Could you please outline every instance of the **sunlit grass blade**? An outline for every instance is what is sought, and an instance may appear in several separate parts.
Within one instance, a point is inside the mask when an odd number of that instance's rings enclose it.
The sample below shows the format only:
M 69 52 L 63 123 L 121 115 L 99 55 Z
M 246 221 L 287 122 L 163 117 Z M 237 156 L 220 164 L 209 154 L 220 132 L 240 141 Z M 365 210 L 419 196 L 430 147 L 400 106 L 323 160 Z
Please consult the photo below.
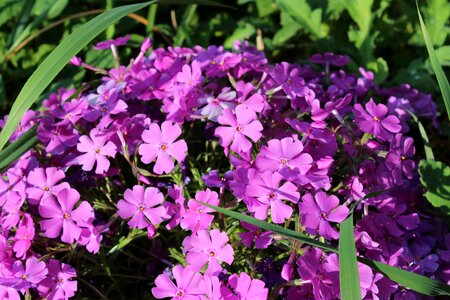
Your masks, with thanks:
M 359 273 L 358 273 L 356 249 L 355 244 L 354 237 L 353 214 L 350 214 L 348 218 L 341 223 L 340 227 L 339 250 L 339 272 L 341 295 L 341 299 L 351 299 L 358 300 L 362 299 L 361 295 Z
M 445 295 L 450 296 L 450 286 L 442 282 L 411 272 L 368 259 L 362 257 L 358 257 L 358 261 L 363 263 L 370 267 L 374 270 L 379 272 L 383 274 L 393 281 L 398 283 L 405 287 L 416 291 L 423 294 L 430 296 L 436 296 Z
M 445 295 L 450 296 L 450 286 L 440 281 L 394 267 L 358 256 L 357 257 L 358 261 L 362 262 L 370 267 L 374 270 L 380 272 L 390 279 L 405 287 L 426 295 L 431 296 Z M 326 251 L 338 253 L 338 249 L 334 247 L 310 238 L 305 235 L 298 232 L 251 217 L 238 212 L 201 202 L 200 203 L 215 210 L 216 211 L 225 215 L 250 224 L 258 227 L 264 230 L 270 231 L 287 237 L 301 241 L 305 244 L 311 245 Z
M 23 154 L 36 144 L 38 140 L 36 136 L 36 130 L 37 126 L 30 129 L 22 135 L 16 140 L 7 147 L 4 150 L 0 151 L 0 173 Z
M 450 121 L 450 86 L 437 56 L 430 38 L 425 24 L 422 18 L 418 5 L 416 0 L 416 5 L 420 23 L 426 47 L 430 58 L 431 64 L 437 79 L 442 95 L 447 112 Z
M 43 91 L 48 87 L 51 82 L 67 64 L 71 58 L 75 56 L 79 51 L 110 25 L 128 14 L 136 11 L 157 1 L 158 0 L 118 7 L 103 13 L 78 28 L 60 43 L 39 66 L 25 84 L 15 101 L 12 107 L 7 121 L 3 129 L 0 134 L 0 150 L 3 148 L 19 123 L 23 115 L 31 106 Z

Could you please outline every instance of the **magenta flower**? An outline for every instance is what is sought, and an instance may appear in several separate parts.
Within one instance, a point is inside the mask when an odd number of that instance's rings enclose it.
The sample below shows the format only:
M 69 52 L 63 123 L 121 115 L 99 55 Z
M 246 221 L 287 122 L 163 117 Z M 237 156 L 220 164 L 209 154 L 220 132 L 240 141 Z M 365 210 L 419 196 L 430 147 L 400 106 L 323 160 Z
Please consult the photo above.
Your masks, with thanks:
M 177 81 L 180 83 L 185 84 L 187 90 L 189 90 L 203 82 L 203 79 L 201 69 L 198 61 L 193 61 L 191 65 L 192 66 L 186 65 L 183 66 L 181 71 L 177 76 Z
M 167 229 L 171 230 L 172 229 L 180 223 L 185 211 L 184 202 L 185 204 L 185 199 L 182 193 L 182 187 L 177 185 L 174 185 L 174 186 L 168 189 L 168 195 L 176 202 L 174 203 L 166 202 L 168 207 L 168 215 L 172 217 L 171 221 L 166 225 Z
M 233 115 L 231 109 L 225 109 L 222 115 L 218 117 L 218 122 L 222 125 L 230 125 L 228 126 L 221 126 L 215 129 L 215 136 L 219 137 L 219 144 L 225 148 L 231 144 L 231 150 L 239 153 L 248 151 L 252 146 L 251 142 L 247 138 L 247 137 L 256 142 L 262 137 L 261 131 L 263 130 L 262 124 L 257 119 L 256 113 L 250 108 L 244 105 L 238 105 L 236 108 L 236 115 Z
M 236 274 L 231 275 L 228 280 L 229 285 L 230 285 L 237 297 L 230 299 L 243 300 L 252 300 L 256 299 L 261 300 L 267 299 L 268 295 L 268 290 L 265 286 L 264 282 L 257 279 L 253 279 L 247 274 L 243 272 L 239 276 Z
M 277 171 L 287 178 L 289 178 L 298 174 L 305 175 L 309 170 L 313 162 L 312 156 L 306 153 L 302 153 L 303 149 L 303 144 L 298 139 L 294 139 L 291 137 L 287 137 L 280 140 L 278 139 L 273 139 L 268 142 L 268 146 L 263 146 L 256 160 L 256 164 L 259 169 L 264 171 L 266 170 Z
M 40 282 L 45 278 L 48 272 L 46 267 L 45 262 L 41 262 L 35 257 L 31 257 L 26 260 L 24 269 L 22 261 L 15 261 L 12 266 L 12 273 L 13 277 L 11 278 L 0 277 L 0 285 L 8 287 L 12 287 L 18 290 L 24 294 L 28 288 L 33 287 Z
M 75 210 L 74 207 L 80 198 L 79 193 L 74 189 L 63 189 L 57 193 L 56 200 L 50 196 L 42 199 L 39 206 L 39 213 L 44 219 L 40 221 L 41 229 L 43 230 L 46 237 L 55 238 L 63 231 L 61 240 L 66 243 L 72 243 L 79 238 L 82 231 L 82 228 L 92 223 L 94 216 L 93 207 L 86 201 L 81 202 Z
M 203 279 L 201 274 L 196 272 L 192 271 L 190 267 L 183 268 L 181 265 L 176 265 L 171 271 L 176 282 L 176 286 L 171 280 L 168 275 L 164 274 L 159 275 L 156 279 L 155 282 L 156 287 L 152 288 L 152 293 L 155 298 L 159 299 L 166 298 L 170 298 L 173 300 L 191 300 L 200 299 L 200 296 L 204 295 L 205 293 L 201 283 Z
M 197 111 L 197 114 L 204 116 L 212 121 L 217 122 L 219 116 L 223 114 L 223 110 L 227 108 L 231 109 L 235 107 L 237 103 L 233 100 L 236 98 L 236 91 L 231 91 L 229 87 L 222 89 L 221 93 L 217 97 L 212 94 L 208 94 L 198 100 L 202 104 L 200 105 L 205 105 Z
M 217 275 L 222 271 L 221 262 L 229 264 L 233 263 L 234 255 L 232 247 L 228 243 L 229 239 L 226 232 L 221 232 L 217 229 L 213 229 L 208 232 L 208 230 L 200 230 L 196 233 L 194 233 L 183 241 L 184 252 L 187 252 L 186 261 L 192 268 L 192 270 L 198 272 L 202 270 L 203 266 L 209 264 L 204 274 Z
M 393 115 L 386 116 L 388 112 L 388 110 L 386 106 L 382 104 L 377 104 L 371 99 L 365 106 L 366 110 L 358 103 L 354 105 L 354 113 L 356 118 L 356 122 L 359 128 L 364 132 L 372 134 L 376 137 L 386 141 L 390 141 L 395 133 L 401 132 L 401 127 L 399 119 Z
M 260 228 L 244 222 L 241 222 L 242 227 L 250 231 L 238 233 L 239 237 L 240 237 L 242 242 L 245 246 L 250 248 L 253 242 L 255 243 L 255 249 L 263 249 L 267 248 L 271 244 L 273 239 L 272 236 L 272 232 L 268 231 L 262 231 Z
M 166 208 L 161 205 L 164 200 L 164 196 L 157 188 L 151 187 L 144 189 L 144 186 L 135 185 L 132 190 L 127 189 L 124 194 L 124 199 L 119 200 L 117 204 L 118 214 L 122 219 L 132 218 L 128 223 L 129 227 L 142 229 L 150 225 L 156 225 L 162 222 L 166 218 L 168 217 Z
M 23 219 L 19 221 L 18 227 L 15 234 L 14 241 L 13 251 L 16 253 L 16 257 L 21 258 L 25 258 L 27 251 L 30 247 L 33 239 L 35 235 L 35 229 L 33 220 L 29 213 L 25 213 Z
M 248 209 L 254 213 L 256 218 L 263 220 L 267 218 L 269 207 L 270 209 L 273 222 L 278 224 L 283 222 L 287 219 L 291 217 L 293 211 L 292 207 L 282 202 L 282 200 L 287 200 L 294 203 L 298 202 L 300 195 L 297 190 L 297 187 L 292 183 L 288 181 L 280 186 L 281 181 L 283 180 L 283 176 L 276 172 L 274 173 L 267 171 L 251 179 L 246 189 L 247 196 L 256 197 L 257 202 Z
M 74 296 L 77 290 L 77 281 L 73 280 L 77 274 L 74 268 L 69 265 L 62 263 L 55 259 L 50 259 L 47 266 L 48 270 L 48 276 L 44 280 L 39 283 L 38 290 L 41 297 L 45 297 L 49 300 L 59 300 L 66 299 L 70 298 Z
M 126 44 L 130 38 L 130 35 L 128 35 L 124 37 L 119 37 L 115 39 L 112 39 L 104 41 L 97 43 L 94 47 L 95 50 L 102 50 L 107 49 L 114 45 L 115 46 L 121 46 Z
M 411 159 L 415 153 L 414 140 L 410 137 L 404 137 L 400 134 L 396 134 L 394 138 L 391 143 L 391 149 L 386 156 L 386 160 L 385 163 L 387 167 L 391 172 L 395 182 L 400 185 L 403 181 L 403 174 L 409 179 L 413 179 L 413 173 L 415 166 L 415 162 Z
M 214 218 L 214 216 L 207 213 L 215 212 L 214 210 L 198 202 L 206 203 L 217 206 L 219 203 L 218 194 L 210 189 L 206 189 L 205 191 L 200 191 L 196 193 L 195 198 L 188 201 L 188 208 L 185 212 L 180 223 L 181 228 L 190 230 L 195 234 L 198 230 L 207 229 Z
M 187 146 L 186 142 L 183 140 L 174 141 L 182 134 L 180 126 L 169 121 L 166 121 L 161 124 L 161 129 L 157 124 L 153 123 L 151 124 L 149 129 L 144 131 L 142 135 L 142 138 L 144 142 L 139 148 L 139 153 L 142 157 L 141 158 L 142 162 L 148 164 L 156 160 L 153 170 L 156 174 L 170 173 L 174 168 L 174 163 L 171 157 L 175 158 L 179 162 L 183 161 L 186 156 Z
M 82 165 L 82 169 L 85 171 L 91 171 L 95 163 L 97 163 L 95 173 L 100 174 L 107 172 L 110 166 L 110 163 L 107 157 L 114 157 L 117 149 L 115 144 L 113 142 L 109 141 L 107 136 L 99 131 L 96 127 L 90 131 L 89 137 L 85 135 L 80 137 L 79 142 L 77 146 L 77 150 L 85 154 L 80 155 L 76 159 L 76 164 Z
M 65 182 L 59 184 L 57 183 L 66 177 L 63 171 L 55 167 L 51 167 L 46 169 L 40 168 L 36 168 L 29 172 L 27 179 L 27 183 L 31 186 L 26 189 L 26 191 L 30 204 L 37 205 L 43 197 L 49 196 L 51 195 L 55 196 L 59 191 L 65 188 L 67 189 L 70 188 L 69 184 Z
M 313 234 L 317 234 L 317 232 L 326 239 L 339 239 L 339 233 L 328 223 L 331 222 L 340 223 L 348 216 L 349 210 L 346 206 L 339 206 L 339 200 L 335 195 L 328 196 L 324 191 L 320 191 L 315 194 L 314 198 L 310 193 L 306 194 L 302 197 L 302 201 L 299 205 L 303 223 L 306 228 L 306 232 Z

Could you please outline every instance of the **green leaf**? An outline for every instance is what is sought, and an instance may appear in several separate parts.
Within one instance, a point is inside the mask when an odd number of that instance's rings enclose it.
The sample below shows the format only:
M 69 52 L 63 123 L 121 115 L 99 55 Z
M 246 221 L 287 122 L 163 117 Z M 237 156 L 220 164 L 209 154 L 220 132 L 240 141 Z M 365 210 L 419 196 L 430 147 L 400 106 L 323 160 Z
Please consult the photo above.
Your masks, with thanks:
M 35 2 L 32 12 L 35 16 L 39 16 L 43 14 L 46 14 L 48 19 L 52 19 L 58 16 L 62 13 L 64 9 L 67 5 L 69 1 L 67 0 L 37 0 L 32 2 Z
M 233 46 L 234 41 L 239 40 L 247 39 L 254 34 L 256 30 L 254 26 L 246 22 L 239 22 L 238 24 L 238 28 L 236 28 L 232 35 L 231 35 L 225 40 L 224 45 L 225 48 L 232 48 Z
M 12 107 L 7 121 L 3 129 L 0 134 L 0 150 L 3 148 L 19 123 L 23 115 L 31 106 L 45 89 L 70 60 L 74 56 L 86 45 L 109 26 L 111 24 L 130 13 L 134 12 L 157 1 L 157 0 L 148 2 L 118 7 L 101 14 L 80 27 L 62 41 L 40 65 L 27 81 L 14 103 Z
M 375 83 L 380 84 L 386 80 L 389 72 L 389 69 L 387 63 L 382 57 L 378 57 L 376 61 L 377 62 L 371 62 L 367 64 L 368 68 L 374 71 L 375 75 Z
M 436 55 L 437 55 L 440 65 L 446 66 L 450 66 L 450 46 L 443 46 L 435 50 Z
M 23 134 L 16 140 L 7 147 L 0 152 L 0 172 L 2 172 L 12 163 L 18 159 L 21 155 L 27 151 L 32 147 L 38 142 L 36 135 L 36 131 L 37 125 L 36 125 Z
M 274 45 L 282 45 L 287 41 L 296 35 L 296 33 L 303 27 L 299 24 L 287 14 L 283 12 L 282 11 L 280 16 L 281 20 L 280 23 L 283 27 L 274 35 L 273 40 Z
M 276 5 L 274 0 L 256 0 L 256 5 L 258 12 L 259 17 L 264 17 L 269 15 L 275 12 L 277 9 Z
M 317 38 L 323 38 L 327 36 L 328 30 L 327 25 L 322 23 L 322 9 L 318 8 L 312 11 L 309 5 L 306 0 L 276 0 L 277 5 L 279 6 L 282 11 L 286 13 L 291 17 L 307 31 Z
M 432 66 L 438 82 L 443 98 L 444 102 L 447 112 L 449 120 L 450 120 L 450 86 L 448 81 L 439 62 L 438 58 L 433 47 L 433 45 L 422 17 L 416 1 L 417 10 L 422 31 L 427 50 L 429 54 Z
M 424 147 L 425 156 L 428 161 L 434 160 L 434 154 L 431 147 L 428 136 L 425 129 L 422 124 L 418 118 L 415 114 L 408 110 L 406 111 L 411 115 L 413 119 L 417 124 L 423 141 Z
M 450 296 L 450 286 L 440 281 L 428 278 L 424 276 L 407 271 L 368 259 L 358 256 L 357 259 L 370 267 L 374 270 L 380 272 L 390 279 L 405 287 L 429 296 L 434 296 L 445 295 Z M 323 250 L 331 252 L 338 253 L 338 250 L 332 246 L 314 240 L 301 233 L 272 224 L 240 213 L 198 201 L 198 202 L 223 214 L 258 227 L 264 230 L 271 231 L 287 237 L 295 239 L 309 245 L 314 246 Z
M 350 214 L 348 218 L 341 223 L 340 227 L 339 250 L 339 273 L 341 296 L 342 299 L 362 299 L 361 295 L 359 274 L 358 271 L 356 249 L 354 239 L 353 214 Z
M 421 160 L 419 164 L 419 170 L 420 178 L 422 185 L 427 189 L 425 196 L 430 203 L 442 213 L 450 217 L 450 167 L 439 161 L 429 160 Z
M 390 279 L 400 284 L 405 287 L 426 295 L 431 296 L 444 296 L 442 295 L 450 296 L 450 286 L 437 280 L 431 279 L 427 277 L 411 272 L 382 263 L 361 257 L 358 257 L 358 261 L 363 263 L 372 268 L 372 269 L 381 273 Z

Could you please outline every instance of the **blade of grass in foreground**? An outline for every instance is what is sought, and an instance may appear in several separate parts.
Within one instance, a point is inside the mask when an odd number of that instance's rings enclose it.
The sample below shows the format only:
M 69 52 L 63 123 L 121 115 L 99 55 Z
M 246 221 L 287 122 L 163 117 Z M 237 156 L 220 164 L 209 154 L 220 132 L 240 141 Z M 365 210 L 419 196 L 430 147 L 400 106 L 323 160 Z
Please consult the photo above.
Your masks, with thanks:
M 24 153 L 34 146 L 38 141 L 36 135 L 36 131 L 37 125 L 36 125 L 23 134 L 16 140 L 7 147 L 4 150 L 0 151 L 0 172 L 1 172 L 20 157 Z
M 439 62 L 438 58 L 434 49 L 425 24 L 422 17 L 416 0 L 416 5 L 420 23 L 424 39 L 428 53 L 430 58 L 431 64 L 437 79 L 442 95 L 447 112 L 449 120 L 450 120 L 450 87 L 449 83 Z
M 57 75 L 78 52 L 110 25 L 125 16 L 153 3 L 157 2 L 157 0 L 147 2 L 118 7 L 103 13 L 78 28 L 60 43 L 39 66 L 26 83 L 12 106 L 8 119 L 3 129 L 0 134 L 0 150 L 3 148 L 19 123 L 26 110 L 29 109 L 39 96 L 48 86 Z
M 429 296 L 436 296 L 445 295 L 450 296 L 450 286 L 437 280 L 428 278 L 424 276 L 395 267 L 389 266 L 385 264 L 361 257 L 357 256 L 357 260 L 371 267 L 374 270 L 381 273 L 392 280 L 405 287 Z M 278 234 L 301 241 L 306 244 L 317 247 L 323 250 L 331 252 L 338 253 L 338 251 L 335 247 L 319 242 L 304 235 L 298 232 L 276 225 L 227 209 L 211 205 L 200 201 L 199 203 L 215 210 L 220 213 L 258 227 L 264 230 L 271 231 Z
M 340 226 L 339 251 L 339 273 L 341 296 L 342 299 L 358 300 L 362 299 L 361 295 L 360 282 L 357 264 L 357 258 L 354 237 L 353 213 L 350 213 L 349 217 L 342 222 Z

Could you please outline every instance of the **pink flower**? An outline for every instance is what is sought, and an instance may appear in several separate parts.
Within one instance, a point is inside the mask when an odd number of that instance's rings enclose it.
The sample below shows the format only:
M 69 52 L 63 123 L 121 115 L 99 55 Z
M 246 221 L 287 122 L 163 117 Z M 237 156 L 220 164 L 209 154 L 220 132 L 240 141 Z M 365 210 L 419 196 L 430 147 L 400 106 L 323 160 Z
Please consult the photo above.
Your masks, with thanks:
M 86 153 L 81 155 L 76 158 L 76 163 L 82 165 L 82 169 L 86 171 L 92 170 L 95 163 L 97 163 L 95 173 L 98 174 L 102 174 L 109 170 L 110 163 L 107 157 L 114 157 L 116 153 L 116 148 L 115 144 L 110 141 L 107 141 L 108 137 L 100 132 L 96 127 L 90 131 L 89 137 L 85 135 L 80 137 L 79 142 L 77 146 L 77 150 Z
M 26 188 L 26 191 L 30 204 L 37 205 L 43 197 L 54 195 L 54 196 L 61 190 L 65 188 L 67 189 L 70 188 L 69 184 L 65 182 L 58 184 L 57 183 L 62 180 L 65 176 L 64 172 L 54 167 L 44 169 L 42 168 L 36 168 L 29 173 L 27 178 L 27 182 L 31 187 Z
M 151 225 L 156 225 L 162 222 L 166 218 L 168 217 L 167 212 L 165 207 L 161 206 L 164 200 L 164 196 L 157 188 L 151 187 L 144 189 L 144 186 L 134 185 L 133 190 L 127 189 L 124 194 L 124 199 L 119 200 L 118 204 L 117 204 L 119 216 L 123 219 L 133 218 L 128 222 L 129 227 L 142 229 Z
M 97 43 L 94 47 L 95 50 L 102 50 L 107 49 L 114 45 L 115 46 L 121 46 L 126 44 L 130 38 L 130 35 L 128 35 L 124 37 L 119 37 L 115 39 L 112 39 L 104 41 Z
M 251 300 L 255 299 L 262 300 L 267 299 L 268 295 L 268 290 L 265 286 L 264 282 L 257 279 L 253 279 L 247 274 L 243 272 L 239 276 L 236 274 L 231 275 L 228 280 L 229 285 L 231 286 L 234 291 L 236 295 L 235 297 L 230 297 L 230 299 L 237 300 Z
M 264 249 L 268 247 L 272 242 L 272 232 L 268 231 L 261 231 L 261 229 L 260 228 L 244 222 L 241 222 L 242 227 L 250 231 L 248 231 L 242 232 L 238 234 L 241 239 L 242 243 L 247 247 L 251 247 L 253 241 L 254 241 L 256 250 L 257 249 Z
M 250 108 L 241 104 L 236 107 L 236 115 L 233 114 L 231 109 L 225 109 L 222 115 L 218 117 L 218 122 L 222 125 L 230 125 L 228 126 L 220 126 L 215 131 L 215 136 L 219 137 L 219 144 L 225 148 L 231 144 L 231 150 L 238 152 L 245 152 L 252 148 L 252 143 L 245 137 L 247 137 L 256 142 L 262 137 L 261 131 L 263 130 L 262 124 L 257 119 L 256 113 Z
M 297 187 L 292 183 L 288 181 L 280 186 L 283 176 L 277 172 L 273 173 L 269 171 L 261 173 L 251 179 L 246 189 L 246 195 L 249 196 L 256 197 L 257 201 L 248 209 L 254 213 L 256 218 L 263 220 L 267 218 L 269 207 L 270 209 L 273 222 L 278 224 L 283 222 L 287 219 L 291 217 L 293 208 L 281 201 L 283 200 L 287 200 L 294 203 L 298 202 L 300 195 L 297 190 Z
M 15 261 L 12 266 L 12 273 L 13 277 L 11 278 L 0 277 L 0 285 L 8 287 L 12 287 L 18 290 L 23 293 L 29 288 L 37 284 L 43 280 L 46 276 L 48 272 L 46 267 L 45 262 L 40 262 L 37 257 L 32 257 L 27 259 L 25 263 L 25 269 L 22 262 L 23 261 Z
M 47 266 L 48 270 L 48 276 L 39 284 L 38 289 L 41 297 L 45 297 L 49 300 L 58 300 L 67 299 L 74 296 L 77 289 L 77 281 L 73 280 L 77 274 L 75 270 L 69 265 L 62 263 L 55 259 L 50 259 Z
M 33 239 L 35 235 L 34 223 L 29 213 L 25 213 L 23 219 L 19 223 L 15 236 L 15 240 L 13 250 L 18 258 L 25 258 L 27 250 L 30 248 Z
M 156 287 L 152 288 L 152 293 L 155 298 L 159 299 L 166 298 L 170 298 L 173 300 L 191 300 L 200 299 L 200 295 L 201 296 L 205 294 L 201 284 L 203 279 L 201 274 L 193 271 L 188 267 L 184 268 L 179 264 L 172 269 L 172 273 L 174 278 L 176 282 L 176 286 L 172 281 L 167 274 L 162 274 L 156 278 L 155 283 Z
M 174 185 L 174 186 L 168 189 L 168 194 L 175 202 L 176 203 L 165 202 L 169 204 L 167 204 L 168 210 L 168 214 L 172 217 L 171 221 L 167 224 L 166 228 L 170 230 L 172 229 L 179 224 L 185 211 L 184 202 L 185 204 L 185 199 L 182 193 L 182 187 L 177 185 Z
M 66 243 L 72 243 L 80 237 L 82 231 L 81 227 L 85 227 L 92 223 L 94 216 L 93 207 L 86 201 L 81 202 L 79 206 L 75 209 L 73 208 L 80 198 L 79 193 L 74 189 L 63 189 L 57 193 L 56 200 L 52 197 L 46 197 L 42 199 L 39 208 L 40 215 L 46 219 L 41 220 L 41 229 L 43 230 L 46 237 L 55 238 L 63 231 L 61 240 Z
M 188 208 L 185 212 L 179 225 L 184 229 L 189 229 L 194 233 L 200 230 L 208 228 L 215 216 L 208 214 L 215 211 L 214 210 L 198 202 L 206 203 L 217 206 L 219 203 L 218 194 L 210 189 L 206 189 L 205 191 L 201 191 L 197 192 L 194 199 L 189 200 L 188 204 Z
M 299 204 L 300 211 L 302 216 L 302 220 L 307 232 L 311 234 L 317 234 L 317 232 L 322 236 L 327 239 L 331 238 L 335 239 L 339 238 L 339 234 L 328 222 L 333 222 L 340 223 L 348 216 L 349 210 L 346 206 L 339 206 L 339 200 L 335 195 L 328 196 L 324 191 L 318 191 L 314 197 L 308 193 L 302 197 L 302 203 Z
M 139 148 L 139 153 L 142 157 L 141 158 L 142 162 L 148 164 L 156 160 L 153 170 L 156 174 L 170 173 L 174 168 L 174 163 L 171 157 L 175 158 L 179 162 L 183 161 L 186 156 L 187 146 L 186 142 L 183 140 L 174 141 L 181 135 L 181 130 L 180 126 L 169 121 L 162 122 L 161 129 L 157 124 L 152 123 L 149 129 L 144 131 L 142 135 L 142 138 L 144 142 Z
M 186 238 L 183 242 L 184 252 L 187 252 L 186 261 L 193 270 L 198 272 L 202 269 L 204 265 L 209 264 L 204 274 L 214 275 L 218 275 L 222 269 L 220 262 L 224 262 L 228 264 L 232 264 L 234 254 L 233 250 L 229 244 L 226 244 L 229 240 L 226 232 L 221 232 L 217 229 L 214 229 L 209 232 L 206 230 L 200 230 L 196 233 Z

